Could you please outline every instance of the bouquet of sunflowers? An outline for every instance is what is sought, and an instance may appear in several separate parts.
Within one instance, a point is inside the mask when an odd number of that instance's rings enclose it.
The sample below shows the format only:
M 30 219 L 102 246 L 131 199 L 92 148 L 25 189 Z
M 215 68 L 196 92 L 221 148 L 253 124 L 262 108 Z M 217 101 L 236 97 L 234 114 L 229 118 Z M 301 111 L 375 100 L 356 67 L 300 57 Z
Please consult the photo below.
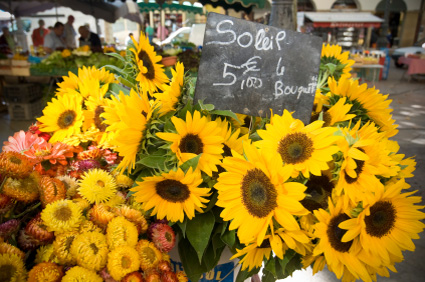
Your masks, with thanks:
M 343 281 L 376 280 L 376 275 L 387 276 L 403 258 L 403 251 L 415 249 L 413 241 L 424 228 L 421 198 L 413 195 L 404 179 L 414 176 L 415 160 L 398 153 L 399 144 L 389 139 L 398 132 L 389 107 L 391 101 L 377 90 L 350 78 L 351 62 L 339 46 L 323 45 L 319 80 L 311 121 L 308 125 L 294 118 L 290 112 L 266 117 L 251 117 L 217 109 L 213 105 L 193 100 L 195 78 L 185 76 L 184 66 L 178 62 L 168 77 L 148 39 L 142 34 L 139 42 L 134 41 L 123 56 L 114 54 L 124 67 L 108 66 L 102 69 L 84 68 L 60 82 L 55 98 L 47 105 L 37 123 L 27 132 L 19 132 L 5 143 L 0 160 L 2 183 L 0 207 L 2 214 L 0 229 L 0 276 L 7 281 L 23 281 L 28 269 L 30 281 L 185 281 L 196 281 L 216 266 L 226 248 L 241 267 L 235 278 L 233 272 L 223 273 L 222 281 L 241 281 L 262 271 L 264 281 L 283 279 L 294 271 L 311 265 L 315 274 L 326 266 Z M 184 272 L 174 273 L 170 264 L 174 259 L 182 262 Z M 171 260 L 167 253 L 177 243 L 178 257 Z M 107 69 L 119 74 L 114 77 Z

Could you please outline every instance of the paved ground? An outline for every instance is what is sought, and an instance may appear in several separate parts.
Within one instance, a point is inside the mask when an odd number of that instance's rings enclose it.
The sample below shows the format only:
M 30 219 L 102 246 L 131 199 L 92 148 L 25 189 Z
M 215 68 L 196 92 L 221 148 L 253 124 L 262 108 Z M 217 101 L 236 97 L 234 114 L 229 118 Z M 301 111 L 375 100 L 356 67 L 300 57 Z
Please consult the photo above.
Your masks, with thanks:
M 380 81 L 375 83 L 376 88 L 380 90 L 382 94 L 388 94 L 393 101 L 391 105 L 394 110 L 394 117 L 399 125 L 400 133 L 393 138 L 399 142 L 401 147 L 400 152 L 406 154 L 406 156 L 415 156 L 417 163 L 416 176 L 408 181 L 412 186 L 413 189 L 418 190 L 420 195 L 425 199 L 425 87 L 425 79 L 419 80 L 413 79 L 409 81 L 403 77 L 404 70 L 396 69 L 391 65 L 389 76 L 386 81 Z M 405 261 L 395 266 L 399 273 L 392 273 L 390 278 L 379 277 L 377 282 L 417 282 L 425 280 L 425 233 L 421 233 L 421 239 L 414 241 L 416 248 L 416 252 L 405 252 Z M 17 122 L 11 122 L 6 112 L 0 112 L 0 144 L 15 132 L 21 129 L 27 129 L 31 122 L 27 121 Z M 326 271 L 320 273 L 313 276 L 310 268 L 309 270 L 296 272 L 293 277 L 287 279 L 284 281 L 315 282 L 329 282 L 338 281 L 333 273 Z

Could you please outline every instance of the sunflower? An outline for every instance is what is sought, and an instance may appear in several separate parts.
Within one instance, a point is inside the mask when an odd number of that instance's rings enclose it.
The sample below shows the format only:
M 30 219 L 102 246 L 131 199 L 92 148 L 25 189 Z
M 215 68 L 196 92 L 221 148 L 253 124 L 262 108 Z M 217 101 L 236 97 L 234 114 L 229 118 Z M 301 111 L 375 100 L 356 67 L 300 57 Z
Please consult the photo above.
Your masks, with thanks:
M 99 81 L 101 86 L 112 83 L 116 81 L 114 74 L 110 72 L 104 68 L 99 69 L 94 66 L 88 67 L 84 66 L 78 69 L 78 76 L 71 72 L 68 72 L 69 76 L 63 76 L 63 82 L 59 83 L 58 82 L 58 86 L 56 95 L 60 96 L 61 95 L 65 94 L 70 90 L 79 90 L 79 83 L 87 79 L 95 79 Z
M 242 147 L 243 142 L 250 142 L 248 134 L 242 135 L 241 137 L 241 129 L 239 128 L 233 131 L 231 126 L 230 123 L 225 120 L 220 119 L 222 118 L 217 118 L 215 121 L 217 122 L 217 126 L 221 129 L 221 134 L 224 138 L 223 153 L 224 156 L 232 156 L 231 151 L 231 150 L 235 150 L 238 154 L 242 154 L 243 152 L 243 145 Z
M 179 221 L 183 222 L 185 215 L 191 220 L 195 215 L 195 210 L 202 213 L 202 208 L 206 207 L 203 203 L 209 202 L 206 198 L 210 195 L 210 189 L 197 187 L 203 182 L 200 172 L 197 170 L 193 172 L 191 167 L 186 174 L 180 168 L 176 171 L 171 171 L 160 176 L 145 177 L 142 182 L 137 182 L 136 186 L 130 190 L 136 193 L 134 195 L 136 201 L 143 203 L 143 209 L 148 210 L 153 209 L 151 215 L 156 215 L 158 219 L 166 219 L 175 222 Z
M 2 192 L 6 195 L 19 201 L 26 203 L 30 203 L 35 201 L 39 199 L 39 193 L 38 186 L 40 182 L 40 175 L 34 170 L 28 177 L 21 179 L 7 178 L 4 184 Z
M 363 200 L 364 202 L 369 200 L 369 196 L 378 188 L 382 186 L 379 176 L 389 177 L 396 175 L 400 168 L 394 160 L 390 157 L 391 152 L 387 148 L 387 140 L 381 132 L 380 134 L 373 123 L 368 123 L 360 128 L 360 121 L 351 129 L 345 128 L 341 129 L 345 138 L 340 140 L 338 144 L 343 154 L 343 160 L 336 188 L 336 191 L 339 196 L 343 192 L 348 196 L 353 203 Z
M 100 203 L 108 201 L 111 197 L 115 195 L 117 188 L 116 182 L 114 177 L 109 173 L 101 169 L 91 169 L 83 174 L 79 183 L 78 191 L 80 195 L 91 203 Z
M 154 47 L 149 44 L 149 39 L 141 32 L 139 39 L 139 43 L 138 44 L 132 36 L 132 38 L 135 48 L 130 48 L 130 51 L 134 54 L 134 58 L 138 68 L 138 73 L 136 79 L 140 84 L 140 88 L 145 92 L 154 93 L 158 88 L 161 89 L 163 88 L 163 84 L 167 82 L 168 78 L 164 72 L 162 64 L 157 63 L 161 61 L 162 57 L 157 55 L 155 51 L 154 52 Z
M 99 271 L 101 269 L 106 266 L 107 260 L 107 254 L 109 253 L 108 246 L 106 241 L 106 237 L 102 233 L 96 232 L 86 232 L 80 234 L 76 237 L 72 243 L 70 251 L 73 256 L 76 260 L 78 265 L 95 271 Z
M 41 213 L 41 218 L 49 231 L 54 231 L 59 233 L 69 231 L 76 229 L 79 225 L 82 219 L 81 209 L 76 204 L 69 200 L 59 200 L 47 205 L 45 209 Z
M 339 198 L 333 199 L 336 203 L 335 205 L 330 197 L 329 200 L 328 206 L 329 212 L 322 209 L 314 211 L 316 217 L 318 222 L 314 226 L 315 231 L 314 234 L 318 240 L 318 242 L 314 248 L 312 256 L 318 257 L 323 254 L 329 269 L 335 273 L 339 280 L 342 276 L 352 275 L 365 281 L 371 281 L 365 262 L 369 259 L 367 255 L 351 241 L 342 241 L 345 231 L 339 228 L 339 224 L 351 218 L 344 212 L 343 206 L 346 200 Z
M 338 152 L 338 147 L 333 144 L 340 138 L 333 135 L 337 128 L 327 127 L 322 127 L 324 121 L 316 121 L 306 126 L 298 119 L 294 119 L 286 109 L 282 116 L 276 115 L 272 116 L 270 124 L 266 124 L 266 130 L 258 130 L 257 132 L 263 140 L 257 141 L 255 145 L 264 150 L 270 155 L 275 155 L 279 156 L 281 161 L 291 170 L 291 176 L 295 178 L 301 172 L 307 179 L 311 174 L 320 176 L 322 170 L 326 170 L 329 168 L 327 162 L 332 161 L 332 155 Z
M 344 242 L 353 240 L 359 243 L 364 250 L 369 253 L 370 260 L 376 260 L 376 264 L 380 264 L 384 266 L 393 265 L 393 256 L 399 261 L 403 260 L 402 251 L 406 250 L 413 251 L 416 249 L 411 239 L 419 239 L 418 234 L 423 231 L 425 225 L 421 221 L 425 216 L 423 212 L 419 211 L 423 206 L 414 205 L 421 202 L 421 197 L 417 196 L 410 196 L 416 192 L 401 193 L 402 189 L 405 189 L 407 185 L 403 179 L 383 187 L 378 187 L 375 191 L 373 201 L 367 205 L 357 218 L 354 218 L 340 224 L 339 227 L 347 230 L 341 240 Z
M 325 108 L 325 112 L 324 110 L 323 115 L 324 126 L 335 126 L 335 124 L 350 120 L 356 117 L 356 115 L 354 114 L 348 114 L 353 105 L 346 103 L 346 97 L 344 97 L 340 99 L 339 98 L 338 102 L 329 108 Z M 320 113 L 316 113 L 318 114 L 313 115 L 312 120 L 317 120 L 320 115 Z
M 27 274 L 23 260 L 16 255 L 12 254 L 0 254 L 0 281 L 17 282 L 22 282 L 26 281 Z
M 396 129 L 398 125 L 394 124 L 395 120 L 392 119 L 390 104 L 393 100 L 388 99 L 388 94 L 384 95 L 374 88 L 368 88 L 366 83 L 359 85 L 359 81 L 345 78 L 342 78 L 338 81 L 332 78 L 329 78 L 328 83 L 331 95 L 330 104 L 332 105 L 337 102 L 340 97 L 347 97 L 346 103 L 349 103 L 353 105 L 349 113 L 352 114 L 356 114 L 354 121 L 362 120 L 364 123 L 371 120 L 377 124 L 382 132 L 385 132 L 385 137 L 391 137 L 397 134 L 398 130 Z
M 43 111 L 43 116 L 37 119 L 40 123 L 40 131 L 45 132 L 52 132 L 53 134 L 49 141 L 50 143 L 54 143 L 58 141 L 62 141 L 64 138 L 69 137 L 80 132 L 80 129 L 83 123 L 82 98 L 75 95 L 64 95 L 52 99 L 52 102 L 48 102 Z
M 131 272 L 136 271 L 140 268 L 140 260 L 138 252 L 133 247 L 127 246 L 122 246 L 111 251 L 108 255 L 108 260 L 107 267 L 109 272 L 113 279 L 119 281 L 126 275 Z
M 336 65 L 336 70 L 333 75 L 337 80 L 341 77 L 347 78 L 351 77 L 350 70 L 351 72 L 351 66 L 356 62 L 353 60 L 349 60 L 349 56 L 350 52 L 349 51 L 342 53 L 342 47 L 338 45 L 323 44 L 321 54 L 321 65 L 325 65 L 329 63 Z
M 52 262 L 43 262 L 36 265 L 29 271 L 28 276 L 28 282 L 60 282 L 64 274 L 62 267 Z
M 119 164 L 117 168 L 118 171 L 129 170 L 134 169 L 135 166 L 136 156 L 144 139 L 144 137 L 146 126 L 152 115 L 152 109 L 146 94 L 140 94 L 131 89 L 129 96 L 121 92 L 119 96 L 119 100 L 112 100 L 114 102 L 108 106 L 104 106 L 105 112 L 100 116 L 106 119 L 104 121 L 108 126 L 107 131 L 114 131 L 114 138 L 109 142 L 111 144 L 123 159 Z
M 92 126 L 96 127 L 101 132 L 105 132 L 107 125 L 103 123 L 103 118 L 99 117 L 104 111 L 104 106 L 106 106 L 109 99 L 103 97 L 101 92 L 97 94 L 93 94 L 85 101 L 85 105 L 87 109 L 84 112 L 84 117 L 83 130 L 85 131 Z
M 163 93 L 155 93 L 154 96 L 157 102 L 160 109 L 159 111 L 160 115 L 164 115 L 169 112 L 176 110 L 176 107 L 180 99 L 183 85 L 184 77 L 184 68 L 183 63 L 178 62 L 176 65 L 175 70 L 171 68 L 172 76 L 171 82 L 168 86 L 166 83 L 163 87 Z
M 28 157 L 17 152 L 12 151 L 0 152 L 0 173 L 3 177 L 22 178 L 26 178 L 33 170 L 33 164 Z
M 74 266 L 66 272 L 65 276 L 62 278 L 62 282 L 103 282 L 103 280 L 95 271 L 82 267 L 78 266 Z
M 138 252 L 140 258 L 141 264 L 141 269 L 144 271 L 148 270 L 147 269 L 156 267 L 161 260 L 162 256 L 161 252 L 157 249 L 153 243 L 148 241 L 149 240 L 142 239 L 137 243 L 136 247 L 136 251 Z
M 112 250 L 118 247 L 125 246 L 129 246 L 133 248 L 135 247 L 138 241 L 138 234 L 136 226 L 132 223 L 124 218 L 120 216 L 113 219 L 109 222 L 107 227 L 106 234 L 106 238 L 110 249 Z
M 224 208 L 220 215 L 225 221 L 231 221 L 229 228 L 231 230 L 238 229 L 237 233 L 241 243 L 248 243 L 256 240 L 257 245 L 261 245 L 269 227 L 274 231 L 273 219 L 288 230 L 299 230 L 300 228 L 294 216 L 307 214 L 308 212 L 299 201 L 303 199 L 306 187 L 300 183 L 292 182 L 286 182 L 290 176 L 290 172 L 287 166 L 283 167 L 279 159 L 270 154 L 266 154 L 249 143 L 244 143 L 244 153 L 245 158 L 233 151 L 234 157 L 226 157 L 223 161 L 223 166 L 227 171 L 220 174 L 217 183 L 214 187 L 218 190 L 218 200 L 216 205 Z
M 201 113 L 199 111 L 195 111 L 193 115 L 188 111 L 186 115 L 186 119 L 185 121 L 177 117 L 172 117 L 171 119 L 176 129 L 177 133 L 164 133 L 160 132 L 156 134 L 161 139 L 172 142 L 171 149 L 176 155 L 180 165 L 202 153 L 198 163 L 198 168 L 211 177 L 213 171 L 216 172 L 217 168 L 216 166 L 220 164 L 221 155 L 223 152 L 222 146 L 223 138 L 220 134 L 220 128 L 217 127 L 217 123 L 213 121 L 208 121 L 207 117 L 201 117 Z

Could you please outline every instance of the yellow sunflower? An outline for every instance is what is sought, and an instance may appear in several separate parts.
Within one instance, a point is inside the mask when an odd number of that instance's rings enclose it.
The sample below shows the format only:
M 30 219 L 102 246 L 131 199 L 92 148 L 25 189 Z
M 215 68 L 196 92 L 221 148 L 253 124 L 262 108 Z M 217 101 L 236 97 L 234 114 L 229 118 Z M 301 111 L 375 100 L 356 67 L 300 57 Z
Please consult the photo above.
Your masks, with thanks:
M 152 96 L 154 96 L 160 108 L 159 112 L 162 116 L 169 112 L 176 110 L 176 106 L 180 99 L 183 85 L 184 77 L 184 68 L 183 63 L 178 62 L 176 65 L 175 70 L 171 69 L 172 74 L 172 78 L 170 84 L 164 84 L 162 93 L 156 93 Z
M 26 281 L 27 272 L 24 264 L 23 260 L 14 254 L 0 254 L 0 281 L 17 282 L 22 282 Z
M 328 83 L 331 95 L 332 96 L 347 97 L 346 103 L 354 104 L 351 110 L 351 113 L 356 114 L 358 119 L 367 120 L 371 120 L 377 124 L 382 132 L 385 132 L 386 137 L 391 137 L 397 134 L 398 130 L 396 128 L 399 126 L 393 123 L 396 121 L 392 119 L 390 104 L 393 100 L 387 99 L 389 94 L 385 95 L 381 94 L 376 88 L 368 88 L 366 83 L 359 85 L 359 81 L 345 78 L 342 78 L 338 81 L 332 78 L 329 78 Z M 330 100 L 338 101 L 336 98 Z
M 234 157 L 225 157 L 222 165 L 227 171 L 220 174 L 217 183 L 214 187 L 218 190 L 218 200 L 216 205 L 224 208 L 220 215 L 225 221 L 231 221 L 229 228 L 231 230 L 238 229 L 237 233 L 241 243 L 249 243 L 255 240 L 257 245 L 261 245 L 269 228 L 274 231 L 273 219 L 288 230 L 300 230 L 294 215 L 304 215 L 309 212 L 299 203 L 305 196 L 304 192 L 306 187 L 300 183 L 292 182 L 286 182 L 290 176 L 290 172 L 287 166 L 283 167 L 281 161 L 272 154 L 267 154 L 259 150 L 249 143 L 244 143 L 244 153 L 245 158 L 233 151 Z
M 49 231 L 59 232 L 60 233 L 77 229 L 82 220 L 81 210 L 78 205 L 69 200 L 58 200 L 54 202 L 47 205 L 45 209 L 42 210 L 41 214 L 41 218 Z
M 354 64 L 355 60 L 349 60 L 349 56 L 350 52 L 348 51 L 342 53 L 342 47 L 338 45 L 323 44 L 321 54 L 321 65 L 325 65 L 329 63 L 335 64 L 337 67 L 333 75 L 337 80 L 341 77 L 347 78 L 351 77 L 350 71 L 352 70 L 351 66 Z
M 105 235 L 99 232 L 86 232 L 78 235 L 72 242 L 70 251 L 73 256 L 76 260 L 78 265 L 95 271 L 99 271 L 101 269 L 106 266 L 107 260 L 107 255 L 109 252 L 107 243 Z
M 83 66 L 83 67 L 78 69 L 78 76 L 71 72 L 68 73 L 69 76 L 63 76 L 63 82 L 59 83 L 58 82 L 58 86 L 56 95 L 62 95 L 66 94 L 70 90 L 74 90 L 79 91 L 79 83 L 87 79 L 95 79 L 99 81 L 101 86 L 112 83 L 116 81 L 114 74 L 110 72 L 104 68 L 99 69 L 94 66 L 90 67 Z
M 335 124 L 341 122 L 350 120 L 356 117 L 356 115 L 354 114 L 348 114 L 352 107 L 352 105 L 345 102 L 347 101 L 346 97 L 342 97 L 344 98 L 339 99 L 337 103 L 333 105 L 329 108 L 325 108 L 325 111 L 323 111 L 323 121 L 325 122 L 323 126 L 335 126 Z M 312 120 L 317 120 L 320 115 L 320 113 L 316 113 L 318 114 L 313 115 Z
M 101 145 L 110 141 L 112 134 L 105 132 L 108 125 L 103 122 L 101 115 L 104 111 L 104 108 L 107 104 L 108 99 L 98 96 L 90 96 L 85 103 L 87 110 L 84 110 L 84 117 L 83 130 L 86 131 L 90 128 L 94 127 L 100 131 L 97 137 L 96 141 Z
M 137 154 L 144 138 L 146 126 L 152 115 L 152 109 L 147 94 L 140 94 L 131 89 L 129 96 L 121 92 L 118 99 L 113 99 L 109 105 L 104 107 L 105 113 L 99 115 L 105 119 L 104 123 L 108 124 L 108 127 L 106 131 L 115 131 L 113 138 L 110 143 L 123 159 L 118 165 L 117 170 L 122 172 L 127 169 L 128 170 L 134 169 Z
M 143 209 L 148 210 L 152 209 L 152 215 L 156 215 L 158 219 L 162 219 L 166 218 L 171 221 L 175 222 L 179 221 L 183 222 L 186 214 L 188 219 L 192 219 L 195 215 L 195 210 L 202 213 L 202 209 L 206 206 L 203 204 L 209 201 L 206 199 L 210 194 L 210 188 L 198 188 L 203 180 L 198 170 L 192 171 L 191 167 L 186 174 L 179 168 L 177 171 L 171 171 L 160 176 L 145 177 L 142 182 L 137 182 L 136 186 L 130 190 L 136 193 L 134 195 L 136 201 L 143 203 Z
M 137 243 L 136 247 L 136 251 L 138 252 L 140 259 L 141 262 L 140 266 L 143 271 L 146 271 L 147 269 L 156 267 L 158 264 L 162 259 L 162 255 L 160 251 L 155 247 L 154 243 L 144 239 L 142 239 Z
M 114 196 L 117 190 L 117 186 L 114 178 L 111 174 L 104 170 L 100 169 L 91 169 L 83 174 L 79 182 L 79 186 L 78 191 L 80 195 L 91 203 L 100 203 L 108 201 L 112 196 Z
M 292 117 L 291 113 L 285 110 L 282 116 L 276 115 L 272 116 L 270 124 L 266 124 L 266 130 L 258 130 L 257 132 L 263 140 L 255 142 L 255 145 L 264 150 L 270 155 L 277 155 L 280 159 L 291 171 L 291 176 L 295 178 L 301 173 L 308 178 L 310 174 L 320 176 L 322 170 L 326 170 L 329 168 L 327 162 L 332 161 L 332 155 L 339 151 L 337 147 L 333 145 L 340 138 L 332 135 L 339 129 L 331 127 L 322 127 L 324 121 L 316 121 L 306 126 L 299 120 Z
M 82 80 L 78 82 L 78 91 L 74 90 L 69 90 L 68 94 L 69 93 L 72 95 L 81 95 L 85 101 L 91 97 L 92 97 L 96 99 L 103 98 L 108 90 L 109 86 L 109 84 L 105 84 L 101 87 L 101 81 L 98 80 L 100 79 L 94 78 L 87 78 L 89 79 Z
M 391 152 L 386 148 L 387 142 L 383 134 L 378 132 L 378 130 L 373 123 L 368 123 L 360 128 L 360 121 L 352 129 L 342 128 L 344 138 L 339 141 L 338 145 L 343 155 L 343 160 L 336 187 L 336 191 L 339 196 L 343 192 L 349 197 L 352 203 L 360 201 L 366 202 L 370 200 L 370 197 L 375 190 L 382 185 L 378 176 L 390 177 L 396 175 L 400 168 L 394 160 L 390 157 Z
M 345 200 L 339 198 L 335 200 L 336 204 L 334 204 L 330 197 L 328 205 L 329 212 L 322 209 L 314 211 L 316 217 L 318 222 L 314 226 L 315 231 L 314 234 L 318 241 L 313 251 L 313 256 L 318 257 L 323 254 L 329 269 L 335 273 L 339 280 L 343 276 L 352 275 L 365 281 L 372 281 L 366 266 L 366 261 L 369 259 L 367 255 L 351 241 L 343 241 L 341 240 L 345 232 L 338 227 L 340 223 L 350 219 L 350 217 L 345 213 L 343 208 Z
M 106 238 L 110 249 L 112 250 L 118 247 L 125 246 L 129 246 L 133 248 L 135 247 L 138 241 L 138 232 L 136 226 L 131 222 L 121 216 L 120 216 L 111 220 L 108 225 L 106 232 Z
M 425 224 L 420 221 L 425 218 L 425 214 L 419 210 L 424 206 L 414 205 L 421 203 L 421 197 L 417 196 L 410 196 L 417 191 L 405 193 L 400 192 L 408 186 L 403 179 L 382 187 L 376 187 L 373 201 L 369 205 L 364 206 L 364 210 L 359 214 L 358 218 L 354 218 L 340 224 L 339 227 L 346 230 L 345 234 L 342 238 L 342 242 L 354 240 L 369 254 L 369 260 L 375 260 L 376 264 L 385 266 L 392 265 L 394 261 L 393 257 L 399 261 L 403 260 L 402 250 L 415 251 L 415 246 L 411 239 L 419 239 L 418 234 L 424 230 Z
M 83 123 L 82 98 L 74 95 L 64 95 L 52 99 L 52 102 L 48 102 L 47 106 L 43 109 L 43 116 L 37 119 L 40 123 L 40 131 L 45 132 L 52 132 L 53 134 L 49 141 L 50 143 L 54 143 L 58 141 L 62 141 L 64 138 L 69 137 L 80 132 L 81 127 Z
M 74 266 L 66 272 L 65 276 L 62 278 L 62 282 L 101 282 L 105 281 L 94 271 L 83 267 L 78 266 Z
M 126 275 L 131 272 L 136 271 L 140 268 L 140 260 L 138 252 L 133 247 L 127 246 L 121 246 L 120 248 L 116 248 L 108 254 L 108 259 L 107 268 L 109 272 L 113 279 L 119 281 Z
M 164 83 L 168 82 L 168 78 L 164 72 L 163 65 L 159 64 L 162 58 L 161 56 L 157 56 L 156 52 L 154 51 L 154 47 L 150 45 L 149 40 L 142 31 L 139 38 L 139 44 L 132 36 L 132 40 L 136 49 L 130 47 L 130 50 L 134 55 L 136 63 L 138 67 L 138 73 L 136 79 L 140 84 L 140 86 L 144 92 L 154 93 L 158 88 L 162 89 Z
M 223 152 L 223 138 L 220 134 L 220 128 L 217 127 L 217 123 L 213 121 L 208 121 L 207 117 L 201 117 L 201 113 L 199 111 L 195 111 L 193 115 L 188 110 L 185 121 L 177 117 L 172 117 L 171 119 L 176 129 L 177 133 L 164 133 L 160 132 L 156 134 L 161 139 L 172 142 L 171 149 L 176 155 L 180 165 L 202 153 L 197 168 L 206 173 L 207 175 L 212 176 L 212 171 L 216 172 Z
M 217 126 L 221 129 L 221 131 L 220 135 L 222 135 L 224 140 L 223 144 L 223 155 L 226 156 L 232 156 L 231 151 L 231 150 L 235 150 L 238 154 L 242 154 L 243 152 L 243 142 L 250 142 L 248 134 L 243 135 L 239 134 L 241 133 L 241 128 L 235 129 L 237 130 L 232 131 L 232 128 L 229 122 L 224 119 L 222 120 L 221 118 L 217 118 L 215 121 L 217 122 Z

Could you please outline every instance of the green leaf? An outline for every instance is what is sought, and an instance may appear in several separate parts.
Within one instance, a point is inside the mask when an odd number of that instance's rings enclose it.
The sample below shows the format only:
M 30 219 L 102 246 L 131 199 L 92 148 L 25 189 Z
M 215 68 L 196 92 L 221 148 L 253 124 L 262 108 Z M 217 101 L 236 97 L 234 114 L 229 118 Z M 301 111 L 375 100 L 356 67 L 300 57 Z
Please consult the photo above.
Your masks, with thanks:
M 266 270 L 264 270 L 263 273 L 261 280 L 263 282 L 275 282 L 276 280 L 274 276 L 270 271 Z
M 148 156 L 141 159 L 136 162 L 138 164 L 142 164 L 150 168 L 165 170 L 165 163 L 167 159 L 165 156 Z
M 215 223 L 215 218 L 211 211 L 207 213 L 198 214 L 191 220 L 187 222 L 186 234 L 188 239 L 195 250 L 198 256 L 199 262 L 201 262 L 205 250 L 208 244 L 210 237 L 212 231 Z
M 302 269 L 301 268 L 301 257 L 299 254 L 295 253 L 295 254 L 291 259 L 286 266 L 285 270 L 286 274 L 290 275 L 296 270 Z
M 268 260 L 265 266 L 265 270 L 270 271 L 268 272 L 272 273 L 273 277 L 276 277 L 276 272 L 275 261 L 273 257 L 270 257 L 272 258 Z
M 283 279 L 287 277 L 289 275 L 285 274 L 285 270 L 286 269 L 282 268 L 280 261 L 282 261 L 277 257 L 274 258 L 275 262 L 275 267 L 276 275 L 277 279 Z
M 209 202 L 207 207 L 204 211 L 204 212 L 208 212 L 209 211 L 214 207 L 215 207 L 215 205 L 218 199 L 218 194 L 217 190 L 213 189 L 214 190 L 213 194 L 212 194 Z
M 119 82 L 128 87 L 131 88 L 135 89 L 136 88 L 134 84 L 135 83 L 133 83 L 121 76 L 119 76 L 117 77 Z
M 183 238 L 186 238 L 186 232 L 187 222 L 187 218 L 185 218 L 183 222 L 178 221 L 177 224 L 180 228 L 182 232 Z
M 260 269 L 261 268 L 254 268 L 250 271 L 243 270 L 245 271 L 240 270 L 236 278 L 236 282 L 242 282 L 253 275 L 258 273 Z
M 188 277 L 192 281 L 199 281 L 204 272 L 208 271 L 207 270 L 206 266 L 200 263 L 197 258 L 197 254 L 190 242 L 186 239 L 180 239 L 178 246 L 179 255 L 183 265 L 184 270 Z
M 123 62 L 126 62 L 124 58 L 119 54 L 115 53 L 107 53 L 104 55 L 107 55 L 118 59 L 119 60 Z
M 224 245 L 216 249 L 215 248 L 213 245 L 214 244 L 209 244 L 205 252 L 205 254 L 203 258 L 203 266 L 204 264 L 207 270 L 207 272 L 213 269 L 217 264 L 220 259 L 222 253 L 225 247 Z
M 109 90 L 115 94 L 113 95 L 118 95 L 121 90 L 125 95 L 129 95 L 130 91 L 129 89 L 125 88 L 119 84 L 115 83 L 111 83 L 109 86 Z
M 222 241 L 226 243 L 229 248 L 233 249 L 236 239 L 236 231 L 234 230 L 226 230 L 222 236 L 221 237 Z
M 180 167 L 185 173 L 190 169 L 188 168 L 192 167 L 193 171 L 195 170 L 198 164 L 200 158 L 202 154 L 202 153 L 195 157 L 191 159 L 190 159 L 181 165 Z
M 200 111 L 207 111 L 209 112 L 214 110 L 214 105 L 212 104 L 203 104 L 203 100 L 198 100 L 198 104 L 194 107 L 197 109 L 199 108 Z
M 328 70 L 331 75 L 335 72 L 337 65 L 336 65 L 332 63 L 329 63 L 325 65 L 326 69 Z
M 230 117 L 234 119 L 239 123 L 242 124 L 242 122 L 240 121 L 235 113 L 229 110 L 215 110 L 210 112 L 211 114 L 215 114 L 217 115 Z
M 221 248 L 226 246 L 226 244 L 222 241 L 220 237 L 221 235 L 220 233 L 216 233 L 212 238 L 212 244 L 214 256 L 216 256 L 216 251 Z M 204 257 L 204 261 L 206 258 L 207 257 Z M 207 256 L 208 254 L 206 253 L 205 255 Z

